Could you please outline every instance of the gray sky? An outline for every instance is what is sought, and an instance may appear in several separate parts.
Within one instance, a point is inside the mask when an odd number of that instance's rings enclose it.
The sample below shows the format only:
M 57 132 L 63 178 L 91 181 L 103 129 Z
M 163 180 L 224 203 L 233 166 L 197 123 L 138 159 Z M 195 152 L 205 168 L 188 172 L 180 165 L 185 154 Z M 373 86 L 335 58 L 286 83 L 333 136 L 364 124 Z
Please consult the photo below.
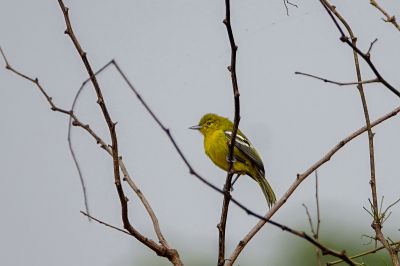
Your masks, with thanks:
M 299 8 L 290 8 L 290 16 L 286 16 L 282 1 L 232 1 L 232 24 L 238 47 L 237 71 L 241 98 L 241 128 L 257 147 L 264 160 L 268 179 L 279 198 L 296 178 L 296 173 L 304 171 L 340 140 L 362 125 L 364 120 L 359 96 L 355 87 L 339 87 L 295 75 L 294 71 L 303 71 L 341 81 L 355 80 L 351 50 L 339 41 L 339 34 L 318 1 L 298 1 Z M 204 113 L 213 112 L 233 118 L 233 98 L 229 74 L 226 68 L 230 59 L 229 43 L 222 20 L 224 16 L 224 1 L 66 1 L 75 31 L 95 70 L 111 59 L 116 59 L 147 102 L 171 130 L 179 145 L 196 170 L 219 187 L 223 185 L 225 173 L 215 167 L 203 153 L 202 136 L 186 128 L 196 123 Z M 0 191 L 0 236 L 0 265 L 105 265 L 140 265 L 140 259 L 154 255 L 134 239 L 95 223 L 90 223 L 78 212 L 84 208 L 79 179 L 67 146 L 67 117 L 50 111 L 43 97 L 34 86 L 2 68 L 0 72 L 0 114 L 3 127 L 0 133 L 2 141 Z M 159 218 L 163 232 L 174 248 L 179 250 L 184 261 L 194 255 L 217 257 L 217 228 L 223 198 L 190 175 L 165 135 L 157 126 L 112 68 L 98 78 L 113 119 L 119 122 L 117 128 L 121 152 L 130 173 L 147 197 Z M 14 67 L 38 79 L 58 105 L 68 109 L 77 90 L 87 74 L 69 38 L 64 33 L 64 20 L 57 1 L 2 0 L 0 11 L 0 44 Z M 319 170 L 322 216 L 340 222 L 340 229 L 357 224 L 359 231 L 351 232 L 357 241 L 362 234 L 372 234 L 369 215 L 361 208 L 368 205 L 370 194 L 367 137 L 362 136 L 344 148 Z M 381 21 L 381 15 L 365 1 L 337 1 L 336 5 L 350 21 L 359 40 L 359 45 L 364 51 L 375 38 L 380 39 L 373 48 L 372 57 L 383 74 L 394 86 L 399 87 L 398 71 L 400 35 L 393 26 Z M 115 225 L 121 226 L 119 203 L 113 181 L 111 160 L 82 130 L 74 129 L 73 139 L 86 181 L 92 215 Z M 378 190 L 388 204 L 400 197 L 398 181 L 400 118 L 395 118 L 375 129 Z M 310 178 L 304 182 L 280 211 L 274 216 L 275 220 L 300 230 L 308 230 L 307 218 L 301 205 L 307 203 L 314 213 L 314 181 Z M 279 248 L 289 241 L 287 234 L 266 225 L 247 247 L 238 260 L 240 265 L 279 255 Z M 80 99 L 77 114 L 103 136 L 107 136 L 106 127 L 95 101 L 93 88 L 88 86 Z M 374 84 L 366 87 L 371 117 L 376 118 L 398 106 L 399 99 L 381 86 Z M 257 221 L 240 210 L 232 206 L 227 230 L 228 254 Z M 238 182 L 232 195 L 259 213 L 266 213 L 266 204 L 257 184 L 244 176 Z M 134 195 L 127 188 L 132 223 L 147 235 L 154 237 L 148 218 Z M 384 229 L 389 233 L 397 230 L 400 210 L 397 205 Z M 400 3 L 393 1 L 381 1 L 391 13 L 400 11 Z M 362 63 L 364 78 L 372 78 L 371 72 Z M 161 264 L 165 260 L 155 258 L 154 264 Z

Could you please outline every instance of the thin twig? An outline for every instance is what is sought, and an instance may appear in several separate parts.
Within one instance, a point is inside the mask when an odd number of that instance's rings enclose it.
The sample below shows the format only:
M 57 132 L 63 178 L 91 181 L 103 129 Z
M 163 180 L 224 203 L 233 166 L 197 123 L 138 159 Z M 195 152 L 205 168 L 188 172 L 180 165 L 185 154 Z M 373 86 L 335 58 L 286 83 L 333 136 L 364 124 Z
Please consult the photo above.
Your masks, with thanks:
M 320 214 L 319 196 L 318 191 L 318 172 L 316 169 L 315 174 L 315 194 L 316 200 L 317 218 L 317 222 L 316 233 L 315 238 L 317 239 L 319 238 L 320 224 L 321 223 Z
M 373 47 L 378 40 L 379 39 L 375 38 L 374 41 L 373 40 L 370 44 L 370 46 L 366 54 L 369 58 L 371 55 L 370 56 L 371 52 L 371 51 Z M 350 37 L 353 38 L 355 37 L 351 36 L 352 31 L 349 31 Z M 347 24 L 348 25 L 346 21 L 346 24 L 343 24 L 345 25 Z M 356 43 L 356 40 L 353 42 Z M 354 50 L 353 53 L 355 53 Z
M 292 3 L 288 0 L 283 0 L 284 6 L 285 6 L 286 14 L 288 17 L 289 15 L 289 9 L 288 5 L 290 5 L 294 7 L 298 8 L 298 6 L 296 4 Z
M 371 254 L 375 253 L 380 250 L 385 249 L 385 246 L 383 246 L 367 251 L 363 252 L 359 254 L 348 257 L 351 259 L 354 259 L 365 256 Z M 338 264 L 343 262 L 343 260 L 338 260 L 330 262 L 329 263 L 328 261 L 326 265 L 329 266 Z M 394 246 L 400 244 L 400 242 L 395 242 L 395 243 L 390 244 Z
M 307 206 L 303 203 L 302 205 L 305 209 L 307 217 L 308 217 L 308 221 L 310 226 L 311 231 L 314 237 L 316 234 L 316 230 L 315 232 L 314 228 L 310 212 L 309 211 Z
M 331 80 L 314 75 L 302 72 L 296 71 L 295 74 L 300 75 L 301 75 L 317 79 L 327 83 L 336 84 L 334 85 L 343 86 L 356 85 L 373 83 L 377 83 L 381 82 L 377 78 L 368 80 L 351 82 L 340 82 Z
M 80 213 L 81 213 L 90 219 L 95 221 L 101 224 L 121 232 L 126 234 L 132 236 L 128 231 L 122 229 L 115 226 L 111 225 L 96 218 L 83 211 L 80 211 Z
M 83 193 L 84 199 L 85 208 L 87 213 L 90 214 L 89 210 L 89 206 L 87 192 L 85 184 L 85 180 L 79 162 L 75 153 L 75 151 L 72 144 L 72 126 L 73 120 L 71 116 L 69 117 L 68 128 L 68 134 L 67 136 L 68 146 L 79 176 Z M 87 79 L 87 80 L 83 82 L 81 87 L 79 91 L 78 90 L 78 95 L 79 95 L 82 89 L 90 80 L 90 78 Z M 74 108 L 76 103 L 77 97 L 75 97 L 72 106 L 70 110 L 74 113 Z M 96 72 L 95 71 L 95 75 L 102 71 L 100 70 Z M 87 216 L 89 220 L 90 222 L 90 215 Z M 106 66 L 102 67 L 105 68 Z
M 83 193 L 85 206 L 86 210 L 87 213 L 90 214 L 89 209 L 87 191 L 86 189 L 84 177 L 79 162 L 75 153 L 75 151 L 72 144 L 72 126 L 73 120 L 71 116 L 69 118 L 67 139 L 70 152 L 77 170 L 79 175 L 80 180 Z M 83 82 L 77 94 L 74 99 L 73 103 L 70 110 L 74 113 L 76 103 L 79 96 L 83 88 L 90 80 L 90 78 L 89 78 Z M 110 64 L 106 64 L 104 67 L 94 73 L 96 75 L 105 69 Z M 87 215 L 87 216 L 90 222 L 90 215 Z
M 307 206 L 304 204 L 302 204 L 305 209 L 308 219 L 311 231 L 313 234 L 314 240 L 315 238 L 318 242 L 319 237 L 320 221 L 320 211 L 319 206 L 318 187 L 318 173 L 316 169 L 315 174 L 315 179 L 316 183 L 315 188 L 316 206 L 317 212 L 317 224 L 315 230 L 310 213 Z M 321 251 L 317 246 L 316 249 L 316 257 L 317 265 L 320 266 L 321 264 Z
M 393 24 L 398 31 L 400 31 L 400 26 L 397 22 L 395 16 L 391 16 L 374 0 L 370 0 L 370 4 L 379 10 L 379 11 L 386 17 L 381 19 L 384 21 Z
M 168 243 L 161 231 L 157 216 L 155 214 L 151 206 L 144 195 L 138 187 L 130 176 L 121 157 L 120 158 L 120 168 L 124 176 L 123 180 L 127 182 L 130 187 L 132 188 L 139 198 L 149 215 L 152 221 L 153 227 L 156 234 L 160 243 L 166 247 L 170 248 Z M 89 78 L 82 83 L 76 94 L 72 104 L 71 109 L 74 112 L 76 108 L 80 94 L 91 79 Z M 71 139 L 73 122 L 70 116 L 70 120 L 68 128 L 68 141 L 70 145 L 70 151 L 73 152 L 72 145 L 72 141 Z M 111 60 L 107 63 L 97 71 L 95 73 L 96 77 L 105 70 L 112 65 L 116 67 L 114 60 Z M 108 154 L 112 156 L 112 152 L 106 144 Z
M 320 214 L 319 196 L 318 191 L 318 170 L 316 170 L 315 173 L 315 196 L 316 200 L 317 218 L 317 224 L 314 236 L 314 238 L 318 240 L 319 239 L 320 223 L 321 223 Z M 317 265 L 320 266 L 321 264 L 321 251 L 318 249 L 316 249 L 316 253 Z

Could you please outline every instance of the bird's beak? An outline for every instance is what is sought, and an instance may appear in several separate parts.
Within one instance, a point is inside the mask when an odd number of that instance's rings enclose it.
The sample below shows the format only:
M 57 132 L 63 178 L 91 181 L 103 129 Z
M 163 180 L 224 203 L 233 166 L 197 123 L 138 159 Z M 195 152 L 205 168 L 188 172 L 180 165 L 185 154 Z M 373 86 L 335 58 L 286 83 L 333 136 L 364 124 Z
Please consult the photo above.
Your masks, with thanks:
M 195 130 L 199 130 L 203 127 L 199 125 L 196 125 L 194 126 L 189 127 L 189 129 Z

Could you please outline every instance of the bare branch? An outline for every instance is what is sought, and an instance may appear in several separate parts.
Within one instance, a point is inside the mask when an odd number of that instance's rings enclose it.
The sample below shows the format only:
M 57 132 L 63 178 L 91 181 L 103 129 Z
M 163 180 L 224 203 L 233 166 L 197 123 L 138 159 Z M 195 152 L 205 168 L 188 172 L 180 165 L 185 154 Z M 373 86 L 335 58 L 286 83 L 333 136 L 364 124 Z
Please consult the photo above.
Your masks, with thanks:
M 366 256 L 367 255 L 375 253 L 380 250 L 385 249 L 385 246 L 383 246 L 367 251 L 363 252 L 359 254 L 348 257 L 351 259 L 354 259 Z M 338 264 L 343 262 L 343 260 L 338 260 L 330 262 L 329 263 L 328 261 L 326 265 L 329 266 Z M 394 246 L 400 244 L 400 242 L 396 242 L 394 243 L 390 244 Z
M 101 224 L 106 226 L 107 227 L 114 229 L 118 231 L 126 234 L 132 236 L 128 231 L 122 229 L 115 226 L 111 225 L 96 218 L 90 215 L 89 214 L 82 211 L 80 211 L 81 213 L 90 219 L 95 221 Z
M 164 247 L 170 248 L 168 243 L 163 235 L 157 218 L 152 208 L 144 195 L 138 187 L 130 176 L 121 157 L 120 156 L 119 162 L 120 168 L 124 176 L 123 180 L 127 182 L 128 184 L 138 196 L 149 215 L 152 221 L 153 227 L 159 241 Z M 78 90 L 75 96 L 71 109 L 73 111 L 75 111 L 79 97 L 84 88 L 90 79 L 88 79 L 83 82 L 81 86 Z M 102 67 L 97 71 L 95 73 L 96 77 L 110 66 L 116 67 L 116 63 L 114 60 L 110 60 L 109 62 Z M 74 125 L 70 117 L 70 121 L 68 129 L 68 140 L 70 145 L 70 149 L 72 153 L 72 140 L 71 142 L 72 129 L 71 125 Z M 102 146 L 106 147 L 105 149 L 108 154 L 112 156 L 112 151 L 109 147 L 103 140 L 101 140 Z
M 317 220 L 316 233 L 314 234 L 314 238 L 318 240 L 319 238 L 320 225 L 321 221 L 320 216 L 320 207 L 319 203 L 318 186 L 318 172 L 316 169 L 315 174 L 315 194 L 316 202 L 317 216 Z M 316 250 L 317 265 L 320 266 L 321 264 L 321 253 L 319 249 Z
M 288 17 L 289 15 L 289 9 L 288 5 L 290 5 L 294 7 L 298 8 L 298 5 L 295 4 L 290 2 L 289 0 L 283 0 L 284 6 L 285 6 L 286 14 Z
M 376 37 L 375 40 L 370 43 L 370 46 L 366 54 L 369 58 L 370 56 L 370 54 L 372 49 L 374 45 L 378 40 Z M 355 38 L 351 36 L 352 35 L 352 31 L 348 32 L 350 33 L 350 36 L 354 39 Z M 354 50 L 353 52 L 355 53 Z
M 386 17 L 381 19 L 384 21 L 393 24 L 398 31 L 400 31 L 400 26 L 397 22 L 395 16 L 391 16 L 378 4 L 376 0 L 370 0 L 370 4 L 380 11 L 380 12 Z
M 311 231 L 313 234 L 314 240 L 315 238 L 318 242 L 319 237 L 320 221 L 320 210 L 319 206 L 318 187 L 318 173 L 316 169 L 315 174 L 315 182 L 316 180 L 315 187 L 316 206 L 317 212 L 317 224 L 315 230 L 312 220 L 311 215 L 309 211 L 307 206 L 304 204 L 302 204 L 305 209 L 308 219 Z M 317 246 L 316 251 L 316 255 L 317 265 L 320 266 L 321 264 L 321 251 Z
M 315 232 L 311 216 L 307 206 L 303 203 L 302 205 L 305 209 L 307 217 L 308 217 L 308 221 L 310 226 L 311 231 L 314 236 L 316 235 L 316 230 Z
M 83 190 L 84 200 L 86 211 L 89 214 L 88 198 L 85 183 L 84 177 L 78 160 L 73 147 L 72 142 L 72 128 L 73 120 L 71 116 L 69 118 L 67 139 L 70 152 L 77 170 L 80 179 L 82 190 Z M 87 80 L 82 83 L 81 87 L 78 92 L 74 99 L 71 109 L 70 108 L 71 112 L 74 112 L 77 99 L 84 86 L 90 81 L 89 77 Z M 108 64 L 94 74 L 96 75 L 100 72 L 105 68 L 106 68 Z M 87 215 L 88 219 L 90 220 L 90 215 Z
M 317 79 L 327 83 L 331 83 L 340 86 L 356 85 L 365 84 L 374 83 L 378 83 L 380 82 L 378 78 L 368 80 L 351 82 L 341 82 L 335 81 L 320 77 L 310 74 L 296 71 L 295 74 L 300 75 L 301 75 Z

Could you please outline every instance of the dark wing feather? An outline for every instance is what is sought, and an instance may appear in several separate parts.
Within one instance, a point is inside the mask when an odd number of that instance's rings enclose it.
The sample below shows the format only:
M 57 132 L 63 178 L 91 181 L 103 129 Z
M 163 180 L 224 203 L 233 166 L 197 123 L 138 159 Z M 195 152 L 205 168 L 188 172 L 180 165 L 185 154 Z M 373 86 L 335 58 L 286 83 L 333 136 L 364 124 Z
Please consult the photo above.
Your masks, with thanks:
M 235 140 L 235 147 L 245 155 L 252 163 L 256 165 L 259 170 L 264 176 L 265 172 L 264 167 L 262 160 L 254 147 L 250 142 L 242 133 L 238 132 L 238 133 Z M 224 132 L 228 139 L 231 140 L 232 135 L 232 131 L 226 131 Z

